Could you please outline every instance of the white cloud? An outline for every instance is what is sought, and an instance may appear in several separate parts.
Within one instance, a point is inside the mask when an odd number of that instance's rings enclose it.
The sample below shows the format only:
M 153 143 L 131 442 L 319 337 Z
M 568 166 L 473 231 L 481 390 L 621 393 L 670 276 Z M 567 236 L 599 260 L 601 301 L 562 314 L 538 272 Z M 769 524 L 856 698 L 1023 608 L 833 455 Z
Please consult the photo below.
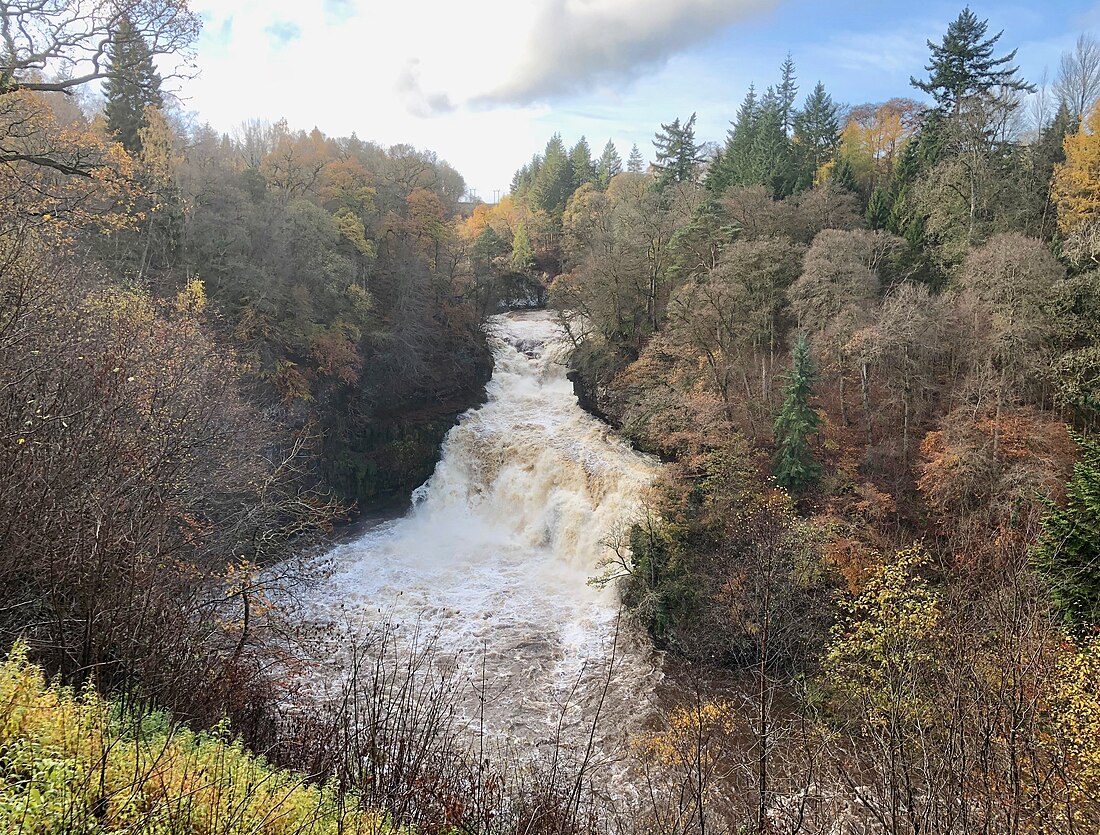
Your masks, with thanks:
M 188 105 L 219 129 L 227 130 L 248 118 L 287 118 L 291 125 L 308 129 L 315 125 L 331 135 L 357 134 L 386 144 L 408 142 L 439 151 L 488 197 L 493 189 L 506 187 L 511 172 L 545 141 L 545 128 L 535 121 L 547 111 L 545 100 L 596 84 L 631 79 L 746 15 L 774 6 L 779 0 L 481 0 L 465 3 L 443 0 L 192 0 L 191 6 L 206 18 L 206 33 L 199 45 L 200 77 L 185 87 Z

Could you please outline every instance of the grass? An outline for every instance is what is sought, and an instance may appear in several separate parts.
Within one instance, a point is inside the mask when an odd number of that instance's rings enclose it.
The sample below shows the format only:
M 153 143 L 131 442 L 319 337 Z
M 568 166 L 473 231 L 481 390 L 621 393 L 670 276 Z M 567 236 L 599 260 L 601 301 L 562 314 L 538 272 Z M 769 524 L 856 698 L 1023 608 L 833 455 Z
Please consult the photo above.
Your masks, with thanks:
M 317 785 L 301 774 L 275 768 L 232 738 L 227 727 L 199 734 L 172 722 L 165 713 L 126 718 L 91 687 L 80 692 L 47 682 L 43 670 L 28 662 L 25 648 L 17 645 L 0 667 L 0 833 L 7 835 L 99 835 L 109 833 L 138 833 L 152 835 L 382 835 L 395 832 L 382 815 L 361 809 L 356 795 Z

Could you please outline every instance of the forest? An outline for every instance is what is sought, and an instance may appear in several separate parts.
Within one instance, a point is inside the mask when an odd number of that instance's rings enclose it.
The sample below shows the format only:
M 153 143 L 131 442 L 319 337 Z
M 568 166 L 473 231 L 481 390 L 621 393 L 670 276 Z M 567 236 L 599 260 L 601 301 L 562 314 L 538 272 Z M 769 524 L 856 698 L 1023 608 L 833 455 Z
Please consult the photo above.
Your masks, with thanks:
M 494 205 L 468 200 L 463 176 L 433 152 L 253 121 L 226 135 L 180 113 L 159 70 L 165 57 L 191 58 L 201 22 L 183 0 L 82 3 L 0 3 L 0 653 L 11 653 L 0 668 L 0 830 L 16 832 L 607 832 L 1098 833 L 1100 814 L 1100 41 L 1083 33 L 1050 82 L 1024 79 L 995 24 L 964 8 L 895 99 L 850 105 L 801 80 L 790 55 L 764 90 L 750 87 L 721 142 L 696 137 L 694 112 L 658 126 L 651 150 L 549 138 Z M 734 682 L 743 703 L 700 685 L 629 747 L 639 787 L 635 805 L 610 803 L 590 776 L 590 752 L 517 764 L 464 749 L 442 689 L 418 690 L 430 650 L 402 661 L 382 634 L 335 704 L 294 712 L 299 666 L 275 590 L 295 585 L 295 558 L 330 543 L 348 520 L 403 500 L 430 475 L 455 416 L 482 401 L 493 367 L 485 321 L 500 310 L 546 305 L 555 311 L 571 343 L 570 376 L 581 404 L 662 465 L 642 513 L 612 539 L 594 584 L 619 589 L 628 623 L 699 681 Z

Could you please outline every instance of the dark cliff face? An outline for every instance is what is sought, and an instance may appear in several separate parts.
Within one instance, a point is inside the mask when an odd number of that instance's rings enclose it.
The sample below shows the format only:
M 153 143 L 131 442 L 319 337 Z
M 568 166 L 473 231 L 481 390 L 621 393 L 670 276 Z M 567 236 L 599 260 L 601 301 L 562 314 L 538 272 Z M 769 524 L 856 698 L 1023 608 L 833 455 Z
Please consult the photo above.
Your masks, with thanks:
M 567 374 L 568 379 L 572 382 L 574 392 L 582 409 L 617 429 L 621 429 L 621 418 L 617 402 L 612 396 L 608 386 L 581 370 L 574 367 Z
M 617 429 L 622 429 L 623 405 L 611 389 L 611 382 L 629 361 L 628 357 L 610 356 L 606 351 L 597 349 L 588 341 L 582 341 L 570 357 L 568 377 L 572 384 L 581 408 Z
M 411 492 L 430 476 L 439 459 L 442 441 L 460 414 L 484 402 L 485 387 L 493 371 L 492 356 L 483 333 L 479 332 L 448 344 L 441 342 L 420 358 L 417 375 L 385 374 L 385 384 L 361 389 L 350 395 L 326 423 L 323 459 L 324 476 L 329 484 L 362 514 L 381 507 L 392 509 L 407 505 Z M 376 352 L 374 358 L 379 365 L 393 359 Z

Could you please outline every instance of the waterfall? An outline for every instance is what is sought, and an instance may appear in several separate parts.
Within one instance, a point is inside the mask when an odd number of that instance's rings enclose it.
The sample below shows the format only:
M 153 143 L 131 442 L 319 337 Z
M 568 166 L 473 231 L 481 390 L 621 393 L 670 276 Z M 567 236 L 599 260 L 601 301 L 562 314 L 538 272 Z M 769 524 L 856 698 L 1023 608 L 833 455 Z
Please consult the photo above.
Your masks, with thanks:
M 365 626 L 383 619 L 398 624 L 424 623 L 438 631 L 441 648 L 485 670 L 492 699 L 489 721 L 499 733 L 518 739 L 537 739 L 556 723 L 563 700 L 582 676 L 600 678 L 608 663 L 619 605 L 615 588 L 596 589 L 589 583 L 610 553 L 606 543 L 638 517 L 642 495 L 655 473 L 654 461 L 632 450 L 604 424 L 581 410 L 565 373 L 567 342 L 550 313 L 505 313 L 491 321 L 495 368 L 485 404 L 464 414 L 445 439 L 441 459 L 432 477 L 415 492 L 411 512 L 330 553 L 332 572 L 324 582 L 309 590 L 303 616 L 319 624 L 329 620 Z M 624 649 L 620 640 L 617 668 L 604 702 L 620 732 L 627 715 L 635 715 L 657 672 L 640 643 Z M 582 704 L 574 720 L 584 723 Z

